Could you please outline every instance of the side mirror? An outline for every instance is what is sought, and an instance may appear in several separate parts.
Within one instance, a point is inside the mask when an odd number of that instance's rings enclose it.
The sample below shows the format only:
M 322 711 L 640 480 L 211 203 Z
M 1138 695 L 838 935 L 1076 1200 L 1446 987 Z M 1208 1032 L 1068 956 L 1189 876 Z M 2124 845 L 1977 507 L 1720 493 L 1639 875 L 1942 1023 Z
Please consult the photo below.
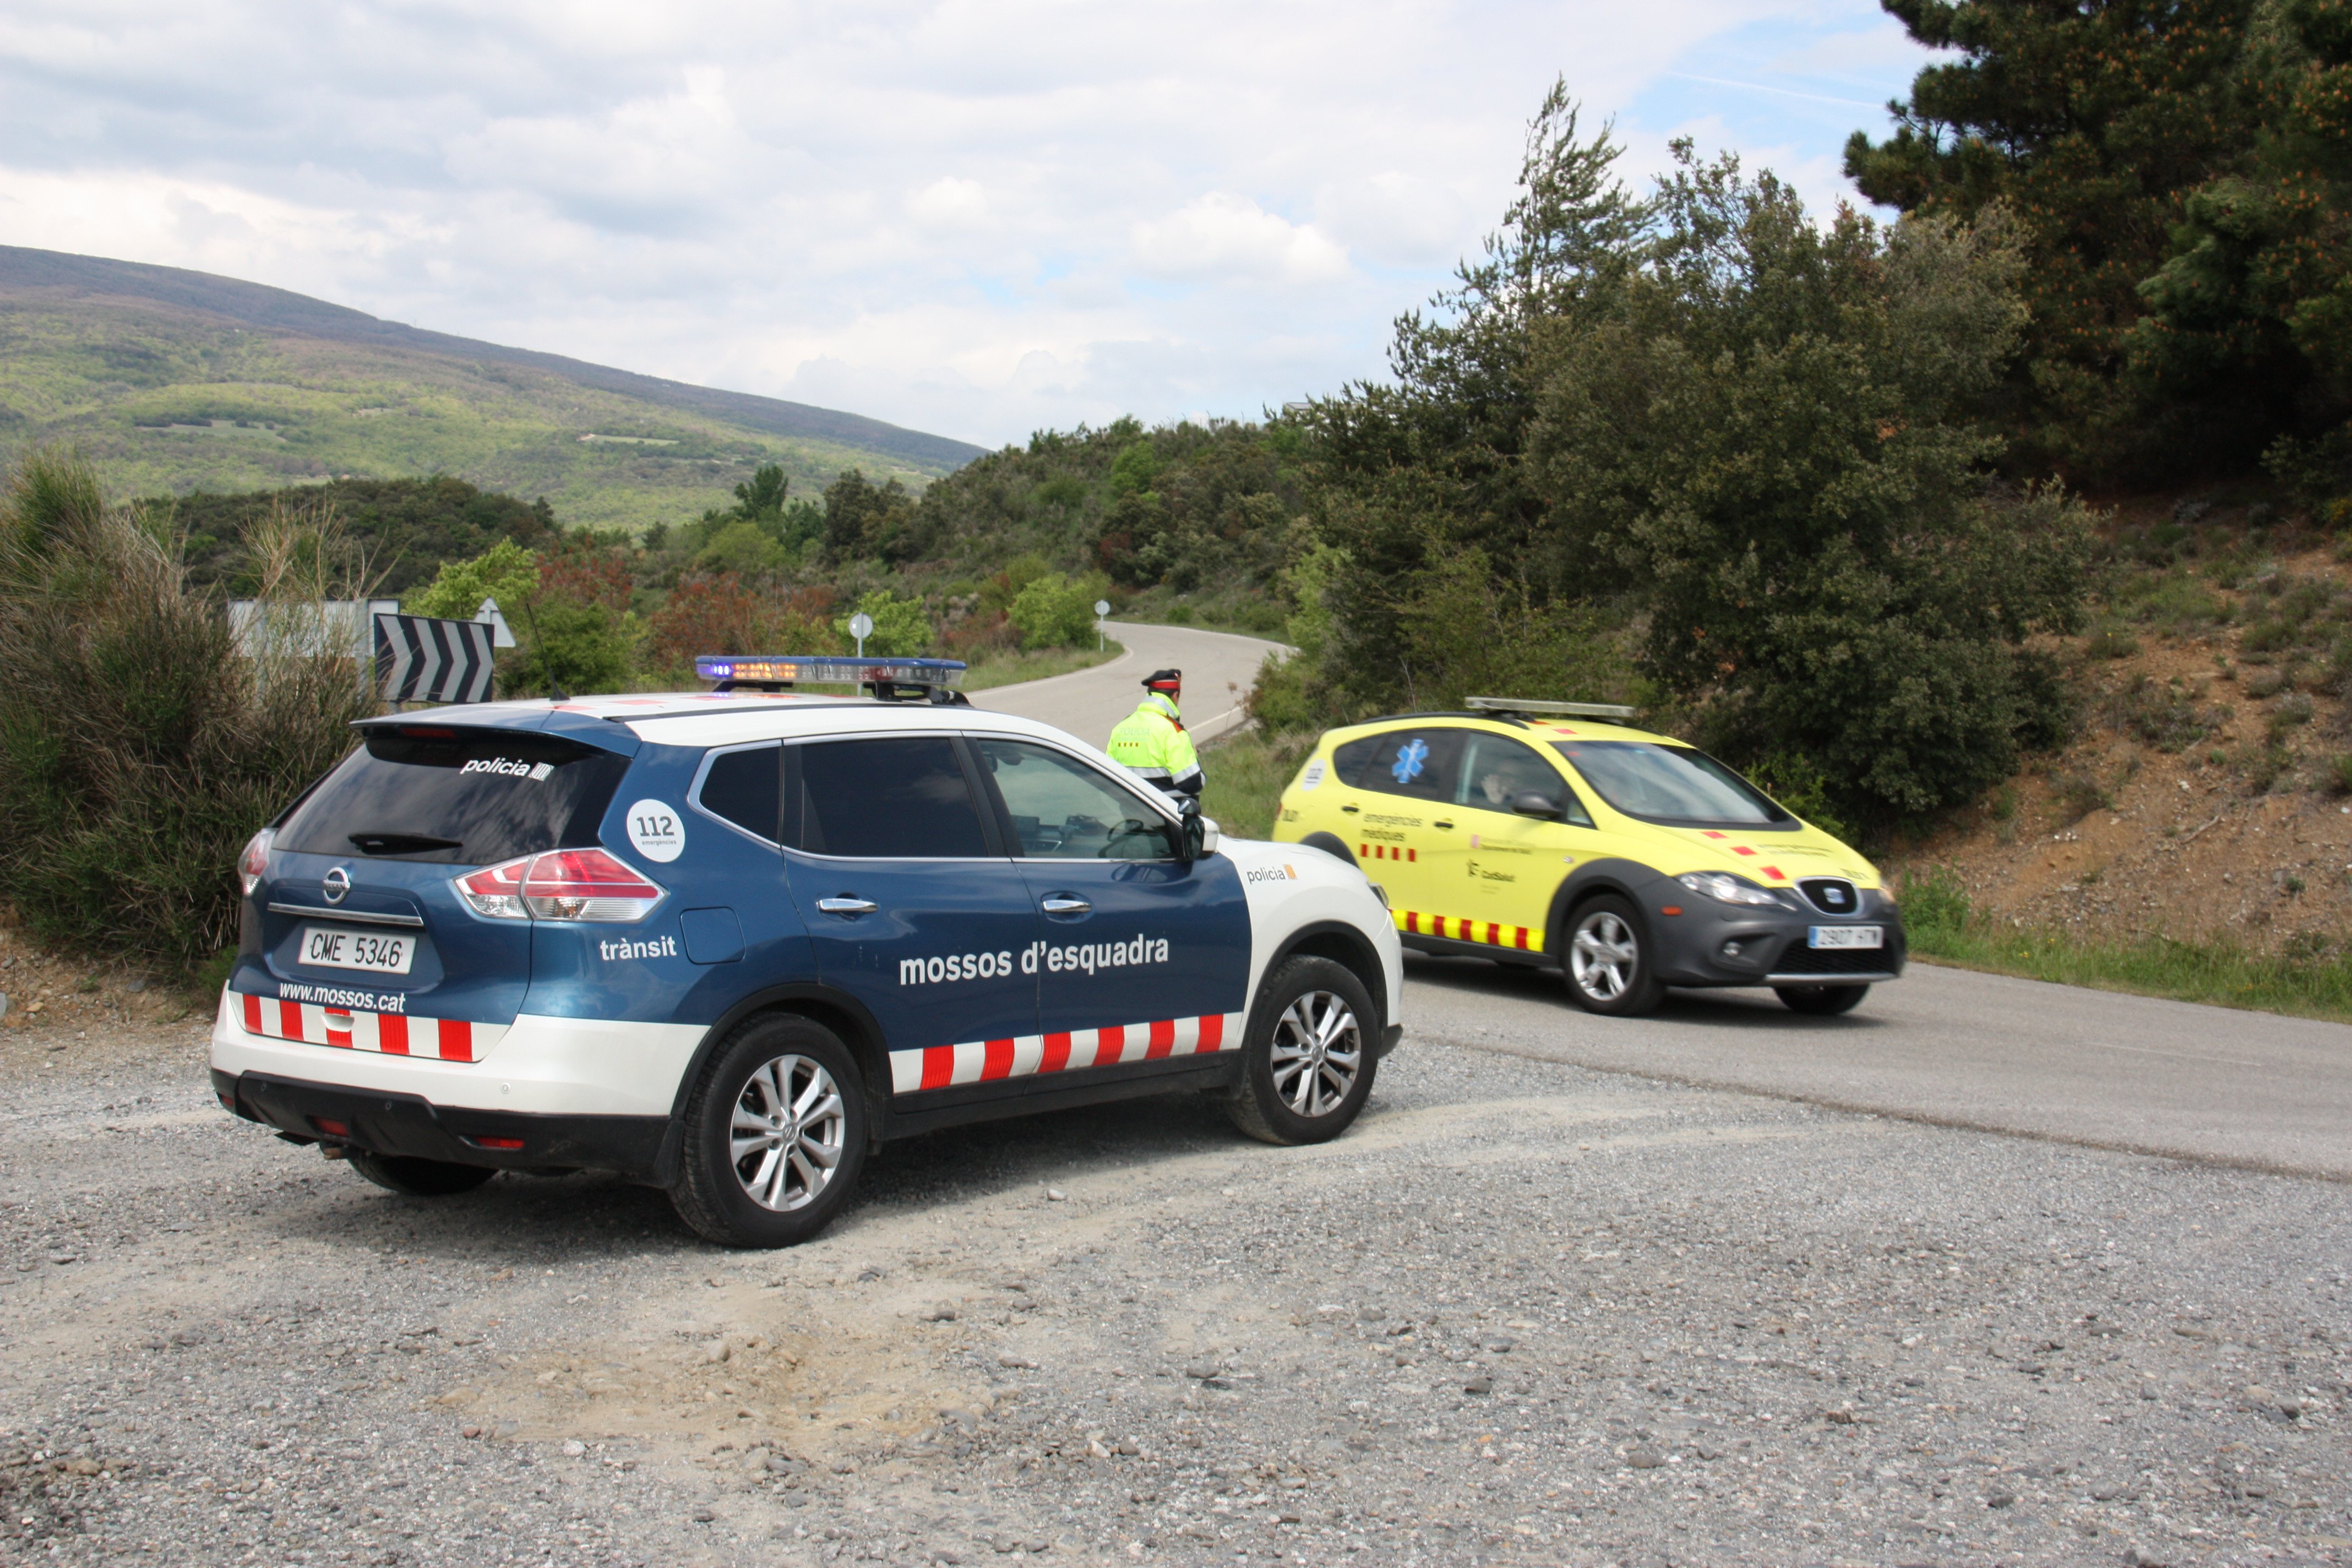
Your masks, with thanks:
M 1181 821 L 1185 860 L 1196 860 L 1216 852 L 1220 838 L 1220 831 L 1216 823 L 1202 815 L 1198 798 L 1187 796 L 1179 799 L 1178 809 Z
M 1510 810 L 1515 814 L 1547 820 L 1559 820 L 1563 816 L 1561 805 L 1556 799 L 1538 791 L 1528 790 L 1517 793 L 1510 799 Z

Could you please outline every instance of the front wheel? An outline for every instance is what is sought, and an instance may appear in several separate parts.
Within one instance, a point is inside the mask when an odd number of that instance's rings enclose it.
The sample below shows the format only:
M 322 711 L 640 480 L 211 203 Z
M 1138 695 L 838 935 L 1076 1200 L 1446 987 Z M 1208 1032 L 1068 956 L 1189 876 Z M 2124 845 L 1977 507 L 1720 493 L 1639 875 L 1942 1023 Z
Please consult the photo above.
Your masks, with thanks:
M 1242 1079 L 1226 1102 L 1227 1112 L 1240 1131 L 1266 1142 L 1287 1145 L 1320 1142 L 1338 1136 L 1354 1121 L 1370 1093 L 1376 1072 L 1377 1015 L 1363 984 L 1352 972 L 1332 960 L 1303 955 L 1287 961 L 1266 980 L 1243 1042 Z
M 353 1149 L 348 1152 L 348 1162 L 356 1172 L 373 1183 L 390 1191 L 408 1196 L 447 1196 L 472 1191 L 488 1182 L 497 1173 L 494 1169 L 416 1157 L 386 1155 Z
M 725 1246 L 774 1249 L 815 1237 L 844 1205 L 861 1169 L 869 1135 L 860 1075 L 849 1049 L 832 1031 L 807 1018 L 772 1014 L 746 1023 L 716 1052 L 688 1098 L 684 1115 L 686 1143 L 681 1172 L 669 1194 L 681 1218 L 704 1237 Z
M 1790 1009 L 1803 1015 L 1827 1016 L 1842 1015 L 1852 1010 L 1864 999 L 1870 988 L 1868 984 L 1822 985 L 1790 985 L 1775 987 L 1776 995 Z
M 1665 986 L 1655 979 L 1654 960 L 1635 910 L 1621 898 L 1603 895 L 1579 907 L 1572 917 L 1564 968 L 1570 998 L 1585 1010 L 1606 1016 L 1629 1016 L 1653 1012 L 1664 998 Z

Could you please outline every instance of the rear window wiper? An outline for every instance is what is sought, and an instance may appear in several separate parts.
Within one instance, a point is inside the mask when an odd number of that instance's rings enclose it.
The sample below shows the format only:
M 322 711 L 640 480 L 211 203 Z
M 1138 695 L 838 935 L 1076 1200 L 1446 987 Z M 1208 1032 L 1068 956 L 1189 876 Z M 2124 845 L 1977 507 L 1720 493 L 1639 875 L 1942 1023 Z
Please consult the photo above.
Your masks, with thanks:
M 349 835 L 347 839 L 364 854 L 372 856 L 412 854 L 462 847 L 462 841 L 415 833 L 397 832 L 362 832 Z

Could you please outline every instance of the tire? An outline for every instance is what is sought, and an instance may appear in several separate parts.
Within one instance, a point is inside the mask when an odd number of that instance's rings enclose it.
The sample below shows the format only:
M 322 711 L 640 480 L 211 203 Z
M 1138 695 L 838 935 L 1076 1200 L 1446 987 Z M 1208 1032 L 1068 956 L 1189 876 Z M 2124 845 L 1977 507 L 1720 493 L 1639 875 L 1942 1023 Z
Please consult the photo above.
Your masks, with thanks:
M 408 1196 L 448 1196 L 474 1191 L 498 1173 L 492 1168 L 405 1156 L 384 1155 L 354 1149 L 348 1152 L 348 1163 L 362 1177 L 387 1190 Z
M 674 1205 L 686 1224 L 708 1239 L 728 1247 L 773 1248 L 797 1244 L 819 1234 L 845 1205 L 861 1172 L 869 1133 L 863 1077 L 850 1050 L 833 1031 L 805 1017 L 772 1013 L 747 1021 L 714 1053 L 687 1100 L 684 1115 L 685 1145 L 679 1175 L 669 1191 Z
M 1278 1145 L 1315 1144 L 1337 1137 L 1355 1121 L 1370 1092 L 1378 1066 L 1379 1016 L 1362 984 L 1351 971 L 1332 960 L 1303 955 L 1288 960 L 1266 979 L 1244 1038 L 1241 1080 L 1226 1101 L 1227 1113 L 1239 1129 L 1253 1138 Z
M 1834 1016 L 1849 1012 L 1862 1001 L 1871 988 L 1868 984 L 1823 984 L 1820 985 L 1790 985 L 1774 987 L 1776 994 L 1784 1005 L 1795 1013 L 1816 1016 Z
M 1357 864 L 1356 857 L 1350 853 L 1346 844 L 1335 836 L 1327 832 L 1316 832 L 1298 841 L 1302 847 L 1316 848 L 1350 865 Z
M 1636 1016 L 1654 1011 L 1664 998 L 1665 988 L 1655 977 L 1654 960 L 1640 918 L 1631 904 L 1615 895 L 1601 895 L 1579 906 L 1570 917 L 1562 969 L 1570 999 L 1589 1012 L 1610 1016 Z

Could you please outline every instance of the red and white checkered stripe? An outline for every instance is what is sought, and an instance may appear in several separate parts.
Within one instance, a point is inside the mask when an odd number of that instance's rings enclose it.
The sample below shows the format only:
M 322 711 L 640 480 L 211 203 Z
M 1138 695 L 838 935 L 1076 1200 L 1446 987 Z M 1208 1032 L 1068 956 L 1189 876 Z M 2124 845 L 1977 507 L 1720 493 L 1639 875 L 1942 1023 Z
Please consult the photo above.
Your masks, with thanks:
M 1543 933 L 1527 928 L 1407 910 L 1394 910 L 1393 915 L 1399 931 L 1412 934 L 1422 934 L 1529 951 L 1541 949 Z
M 232 993 L 233 1007 L 247 1033 L 315 1045 L 463 1063 L 483 1060 L 509 1026 L 378 1013 Z
M 1240 1046 L 1244 1018 L 1238 1013 L 1141 1023 L 1095 1029 L 964 1043 L 890 1052 L 894 1093 L 903 1094 L 967 1084 L 1235 1049 Z

